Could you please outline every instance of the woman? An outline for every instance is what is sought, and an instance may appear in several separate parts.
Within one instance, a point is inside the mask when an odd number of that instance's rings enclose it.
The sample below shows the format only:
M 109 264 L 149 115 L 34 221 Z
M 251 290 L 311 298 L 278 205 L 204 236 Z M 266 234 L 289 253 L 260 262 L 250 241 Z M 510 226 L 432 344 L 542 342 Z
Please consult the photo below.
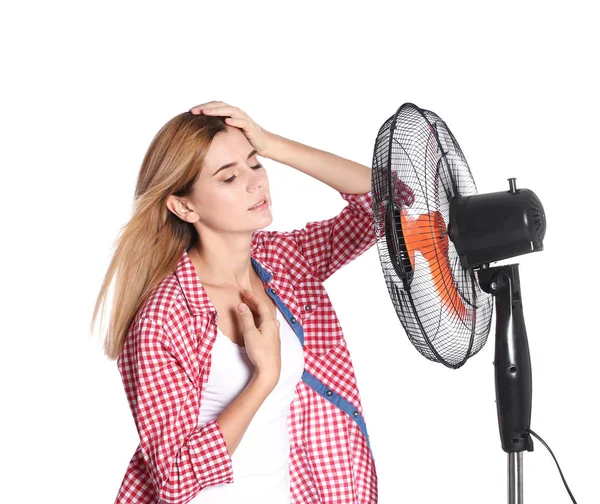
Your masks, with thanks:
M 112 313 L 105 345 L 106 354 L 117 361 L 140 440 L 118 492 L 116 503 L 323 503 L 372 503 L 377 501 L 377 478 L 351 361 L 338 320 L 322 282 L 375 244 L 369 168 L 265 131 L 242 111 L 217 100 L 196 106 L 168 121 L 153 139 L 139 173 L 133 217 L 123 229 L 95 307 L 94 319 L 114 274 L 116 278 Z M 259 230 L 272 223 L 271 198 L 266 170 L 257 160 L 258 155 L 291 166 L 333 187 L 349 204 L 335 217 L 289 232 Z M 410 191 L 397 180 L 403 194 L 410 198 Z

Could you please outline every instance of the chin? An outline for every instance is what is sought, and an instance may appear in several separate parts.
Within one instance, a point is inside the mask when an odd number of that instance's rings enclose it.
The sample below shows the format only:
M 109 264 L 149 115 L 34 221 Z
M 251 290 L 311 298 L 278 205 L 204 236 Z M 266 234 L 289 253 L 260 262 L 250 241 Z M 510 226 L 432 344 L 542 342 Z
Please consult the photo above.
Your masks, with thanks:
M 270 211 L 268 217 L 267 216 L 263 216 L 262 220 L 261 218 L 261 223 L 259 227 L 256 227 L 257 231 L 259 229 L 263 229 L 263 228 L 268 226 L 272 223 L 273 219 L 272 215 L 270 215 Z

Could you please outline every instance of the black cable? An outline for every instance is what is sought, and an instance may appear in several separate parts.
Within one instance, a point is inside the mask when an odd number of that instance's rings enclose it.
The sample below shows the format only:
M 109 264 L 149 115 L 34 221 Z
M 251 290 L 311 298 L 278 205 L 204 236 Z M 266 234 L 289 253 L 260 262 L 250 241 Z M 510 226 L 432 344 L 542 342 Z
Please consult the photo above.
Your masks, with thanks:
M 571 498 L 574 504 L 577 504 L 567 484 L 559 465 L 557 460 L 552 451 L 546 443 L 534 432 L 531 429 L 527 428 L 526 430 L 530 433 L 534 435 L 548 450 L 552 456 L 558 468 L 560 475 L 569 495 Z

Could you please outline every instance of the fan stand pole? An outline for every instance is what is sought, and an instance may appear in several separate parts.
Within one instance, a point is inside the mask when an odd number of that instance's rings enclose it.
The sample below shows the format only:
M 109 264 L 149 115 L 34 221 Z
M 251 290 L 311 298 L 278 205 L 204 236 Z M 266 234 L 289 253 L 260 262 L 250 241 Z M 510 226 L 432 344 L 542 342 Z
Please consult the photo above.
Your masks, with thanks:
M 523 504 L 523 452 L 512 452 L 507 454 L 508 458 L 508 500 L 509 504 Z
M 523 504 L 523 451 L 533 451 L 533 443 L 529 431 L 531 418 L 532 384 L 530 357 L 522 305 L 518 263 L 490 268 L 484 265 L 477 271 L 480 284 L 484 291 L 490 293 L 495 297 L 496 309 L 496 334 L 494 363 L 497 412 L 502 448 L 508 455 L 508 504 Z

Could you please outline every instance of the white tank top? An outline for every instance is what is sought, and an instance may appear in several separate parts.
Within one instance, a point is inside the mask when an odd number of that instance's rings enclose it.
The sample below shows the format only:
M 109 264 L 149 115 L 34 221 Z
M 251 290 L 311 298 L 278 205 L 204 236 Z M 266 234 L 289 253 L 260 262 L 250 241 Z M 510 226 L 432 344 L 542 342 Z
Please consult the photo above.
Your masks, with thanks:
M 296 386 L 301 379 L 304 367 L 304 355 L 300 341 L 287 321 L 277 308 L 277 319 L 280 323 L 281 357 L 281 372 L 279 382 L 257 411 L 232 456 L 233 482 L 204 487 L 189 503 L 198 504 L 286 504 L 290 503 L 288 415 Z M 242 391 L 251 379 L 255 368 L 249 359 L 245 348 L 237 345 L 217 328 L 217 335 L 212 350 L 212 363 L 201 406 L 198 425 L 202 426 L 219 415 Z

